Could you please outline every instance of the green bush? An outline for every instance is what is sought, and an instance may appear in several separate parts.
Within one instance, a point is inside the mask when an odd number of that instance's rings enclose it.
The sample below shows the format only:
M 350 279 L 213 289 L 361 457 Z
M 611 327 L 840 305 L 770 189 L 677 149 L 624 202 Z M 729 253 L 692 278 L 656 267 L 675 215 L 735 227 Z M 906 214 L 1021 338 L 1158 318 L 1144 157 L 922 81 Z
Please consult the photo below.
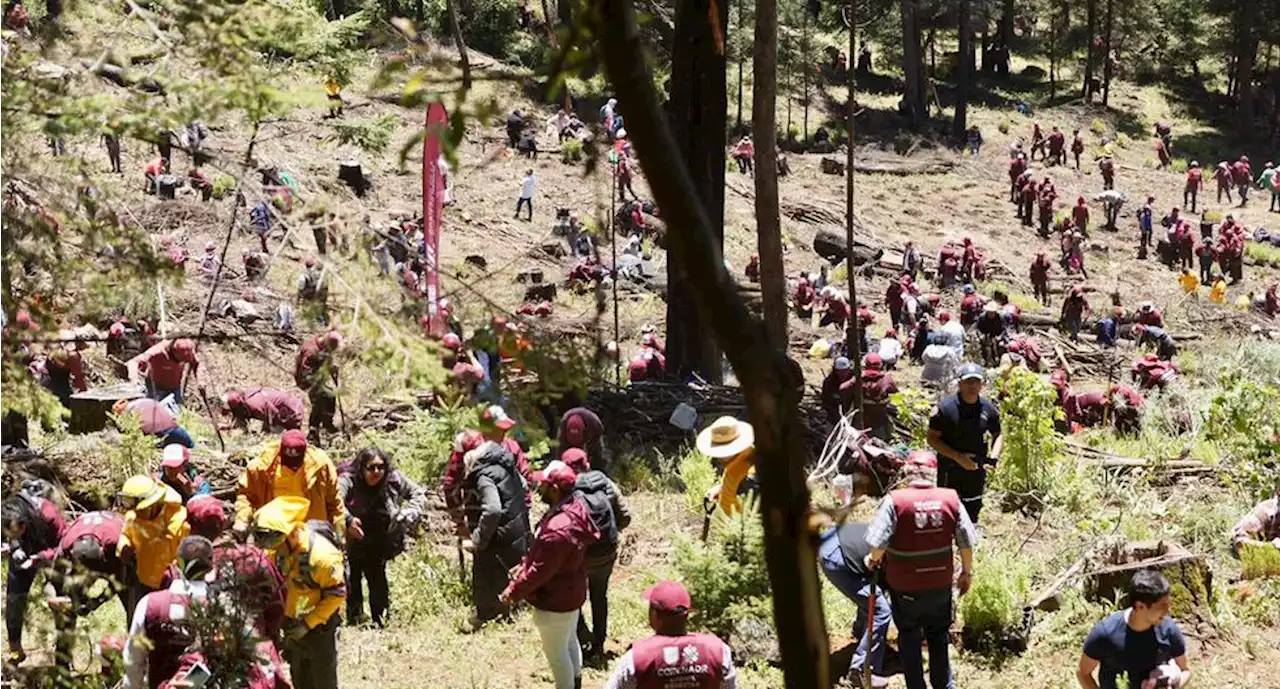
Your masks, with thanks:
M 1107 130 L 1106 124 L 1100 119 L 1094 119 L 1091 123 L 1090 128 L 1094 133 L 1100 136 L 1104 134 Z
M 933 396 L 920 387 L 912 386 L 891 395 L 891 402 L 897 411 L 898 419 L 904 423 L 909 432 L 909 447 L 925 447 L 929 420 L 935 400 Z
M 224 174 L 217 174 L 211 182 L 212 186 L 212 197 L 215 199 L 223 199 L 236 188 L 236 181 L 234 177 Z
M 1246 256 L 1263 265 L 1269 265 L 1273 267 L 1280 267 L 1280 248 L 1274 246 L 1267 243 L 1255 242 L 1246 242 L 1245 251 Z
M 1056 392 L 1045 380 L 1026 369 L 1016 367 L 1006 376 L 1000 378 L 997 384 L 1002 422 L 1003 451 L 1000 461 L 1000 470 L 994 473 L 992 484 L 997 490 L 1005 491 L 1023 505 L 1041 508 L 1054 488 L 1062 467 L 1063 440 L 1054 430 L 1055 422 L 1063 413 L 1057 402 Z
M 1010 119 L 1006 116 L 1002 118 L 1002 119 L 997 126 L 998 131 L 1002 134 L 1007 135 L 1011 128 Z
M 456 7 L 463 36 L 468 48 L 497 57 L 509 57 L 509 47 L 523 35 L 518 26 L 517 0 L 458 0 Z M 425 3 L 424 13 L 428 19 L 425 26 L 450 44 L 452 39 L 444 0 L 431 0 Z
M 1189 161 L 1184 158 L 1176 158 L 1171 162 L 1171 167 L 1174 172 L 1181 174 L 1185 174 L 1189 166 Z
M 454 613 L 464 618 L 471 609 L 470 566 L 460 569 L 456 559 L 448 556 L 437 546 L 431 543 L 419 542 L 416 547 L 392 562 L 388 578 L 394 590 L 392 594 L 396 602 L 395 612 L 397 617 L 409 622 L 417 620 L 430 620 L 443 614 Z
M 694 513 L 701 515 L 703 511 L 702 499 L 710 488 L 717 482 L 717 475 L 710 459 L 695 450 L 691 450 L 683 456 L 678 467 L 678 475 L 683 486 L 683 495 L 686 506 Z
M 149 474 L 159 460 L 155 438 L 142 432 L 140 417 L 133 412 L 111 417 L 121 433 L 118 442 L 107 451 L 106 456 L 108 471 L 108 486 L 113 493 L 130 477 L 141 474 Z
M 401 471 L 415 481 L 427 484 L 435 484 L 442 476 L 453 447 L 455 434 L 467 428 L 474 428 L 478 421 L 478 407 L 462 407 L 457 409 L 445 409 L 430 413 L 420 410 L 415 412 L 411 419 L 390 432 L 372 431 L 361 431 L 356 442 L 357 447 L 372 446 L 379 447 L 388 453 Z
M 965 628 L 976 634 L 992 633 L 1014 629 L 1021 621 L 1022 607 L 1027 598 L 1030 577 L 1026 563 L 1010 553 L 998 551 L 984 551 L 975 563 L 970 591 L 960 599 L 960 612 Z
M 686 541 L 677 544 L 675 562 L 681 580 L 689 590 L 694 606 L 690 619 L 694 626 L 728 639 L 742 615 L 752 610 L 757 615 L 767 614 L 770 586 L 765 559 L 763 531 L 758 511 L 749 506 L 741 512 L 729 517 L 717 512 L 717 525 L 706 544 Z
M 565 163 L 576 163 L 581 161 L 583 156 L 583 145 L 580 139 L 572 138 L 566 140 L 561 144 L 562 148 L 562 161 Z

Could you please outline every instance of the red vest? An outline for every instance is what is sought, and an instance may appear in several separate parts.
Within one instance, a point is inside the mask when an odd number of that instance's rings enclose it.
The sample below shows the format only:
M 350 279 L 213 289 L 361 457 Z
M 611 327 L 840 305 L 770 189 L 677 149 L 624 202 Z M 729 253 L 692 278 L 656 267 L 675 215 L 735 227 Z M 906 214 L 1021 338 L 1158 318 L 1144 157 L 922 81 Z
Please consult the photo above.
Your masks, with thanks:
M 148 594 L 144 627 L 146 637 L 153 646 L 148 655 L 148 685 L 154 689 L 163 682 L 172 678 L 179 668 L 181 657 L 192 640 L 179 622 L 186 618 L 190 603 L 190 596 L 165 590 Z M 178 616 L 173 615 L 178 610 L 182 611 Z
M 726 649 L 724 642 L 714 635 L 696 633 L 678 637 L 656 635 L 635 643 L 632 648 L 632 653 L 637 689 L 718 689 L 723 677 L 723 662 Z
M 891 492 L 896 518 L 896 527 L 887 547 L 886 570 L 888 584 L 891 589 L 905 593 L 947 589 L 951 587 L 954 567 L 952 545 L 961 507 L 958 495 L 954 489 L 931 487 L 902 489 Z

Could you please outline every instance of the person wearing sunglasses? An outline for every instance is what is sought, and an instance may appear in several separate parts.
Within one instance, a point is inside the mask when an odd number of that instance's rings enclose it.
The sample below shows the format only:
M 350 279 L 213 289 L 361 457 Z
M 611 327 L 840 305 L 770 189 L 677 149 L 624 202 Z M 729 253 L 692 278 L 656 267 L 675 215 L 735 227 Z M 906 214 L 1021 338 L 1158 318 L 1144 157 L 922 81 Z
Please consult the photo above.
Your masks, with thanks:
M 125 514 L 125 522 L 117 547 L 117 554 L 124 562 L 129 604 L 125 605 L 127 620 L 132 621 L 132 613 L 137 602 L 146 594 L 162 588 L 166 571 L 175 558 L 179 544 L 190 532 L 181 496 L 173 489 L 143 474 L 127 479 L 118 496 L 118 501 Z
M 394 467 L 390 457 L 379 448 L 369 447 L 360 451 L 353 461 L 344 463 L 339 469 L 339 492 L 351 517 L 348 547 L 348 577 L 347 618 L 349 623 L 356 624 L 363 618 L 363 580 L 368 579 L 370 614 L 374 625 L 384 626 L 389 605 L 389 590 L 386 574 L 386 562 L 404 551 L 406 534 L 416 526 L 425 512 L 427 503 L 425 490 Z
M 346 597 L 343 556 L 340 546 L 329 537 L 327 523 L 305 521 L 310 507 L 306 498 L 288 496 L 276 498 L 255 513 L 253 524 L 253 545 L 272 553 L 286 584 L 284 654 L 290 666 L 295 689 L 336 689 L 338 685 L 337 672 L 337 630 L 341 623 L 340 610 Z
M 67 527 L 60 508 L 53 501 L 35 494 L 35 488 L 25 487 L 4 501 L 0 514 L 2 518 L 4 552 L 10 558 L 5 587 L 5 602 L 4 617 L 9 651 L 5 660 L 16 664 L 26 658 L 22 643 L 22 633 L 28 596 L 39 568 L 35 566 L 41 559 L 41 553 L 51 548 L 56 548 Z
M 347 533 L 348 516 L 338 491 L 338 480 L 336 467 L 324 451 L 309 444 L 307 438 L 300 430 L 293 429 L 284 432 L 278 441 L 269 441 L 256 459 L 251 461 L 238 481 L 234 530 L 241 537 L 247 532 L 255 512 L 276 498 L 288 496 L 302 498 L 308 501 L 309 509 L 306 519 L 330 522 L 338 535 Z

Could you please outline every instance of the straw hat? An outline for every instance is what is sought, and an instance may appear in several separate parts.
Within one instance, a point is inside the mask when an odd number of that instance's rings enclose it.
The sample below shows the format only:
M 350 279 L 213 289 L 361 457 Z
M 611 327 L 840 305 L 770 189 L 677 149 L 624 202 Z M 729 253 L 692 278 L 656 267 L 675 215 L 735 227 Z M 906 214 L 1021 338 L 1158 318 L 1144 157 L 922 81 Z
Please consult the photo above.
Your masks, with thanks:
M 730 416 L 721 416 L 699 434 L 696 443 L 697 449 L 706 456 L 719 459 L 733 457 L 752 447 L 754 443 L 754 430 L 750 424 Z

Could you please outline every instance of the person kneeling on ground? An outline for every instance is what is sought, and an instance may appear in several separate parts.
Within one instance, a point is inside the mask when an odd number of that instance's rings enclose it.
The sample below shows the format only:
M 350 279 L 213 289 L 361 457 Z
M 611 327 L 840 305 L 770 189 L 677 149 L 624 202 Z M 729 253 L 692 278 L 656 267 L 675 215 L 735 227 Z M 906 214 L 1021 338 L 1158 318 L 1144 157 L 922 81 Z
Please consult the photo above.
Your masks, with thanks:
M 184 504 L 197 495 L 208 495 L 212 492 L 208 480 L 200 474 L 190 460 L 190 449 L 177 443 L 164 446 L 160 472 L 153 476 L 154 480 L 172 488 L 179 494 Z
M 369 580 L 370 614 L 375 625 L 385 626 L 385 618 L 389 605 L 389 591 L 386 574 L 387 561 L 404 551 L 407 532 L 414 528 L 426 511 L 427 503 L 425 490 L 393 467 L 389 456 L 379 448 L 370 447 L 361 450 L 355 459 L 339 468 L 338 488 L 351 519 L 348 553 L 348 581 L 347 616 L 349 624 L 357 624 L 363 617 L 363 579 Z
M 683 585 L 673 580 L 662 580 L 645 591 L 642 599 L 649 604 L 649 623 L 656 635 L 636 642 L 620 659 L 614 671 L 605 685 L 605 689 L 637 689 L 641 687 L 686 686 L 707 688 L 734 689 L 737 685 L 731 649 L 726 643 L 712 634 L 687 632 L 687 617 L 692 608 L 691 597 Z
M 1259 503 L 1235 525 L 1231 533 L 1233 555 L 1239 557 L 1241 549 L 1245 547 L 1264 547 L 1269 546 L 1280 549 L 1280 486 L 1277 487 L 1272 497 Z

